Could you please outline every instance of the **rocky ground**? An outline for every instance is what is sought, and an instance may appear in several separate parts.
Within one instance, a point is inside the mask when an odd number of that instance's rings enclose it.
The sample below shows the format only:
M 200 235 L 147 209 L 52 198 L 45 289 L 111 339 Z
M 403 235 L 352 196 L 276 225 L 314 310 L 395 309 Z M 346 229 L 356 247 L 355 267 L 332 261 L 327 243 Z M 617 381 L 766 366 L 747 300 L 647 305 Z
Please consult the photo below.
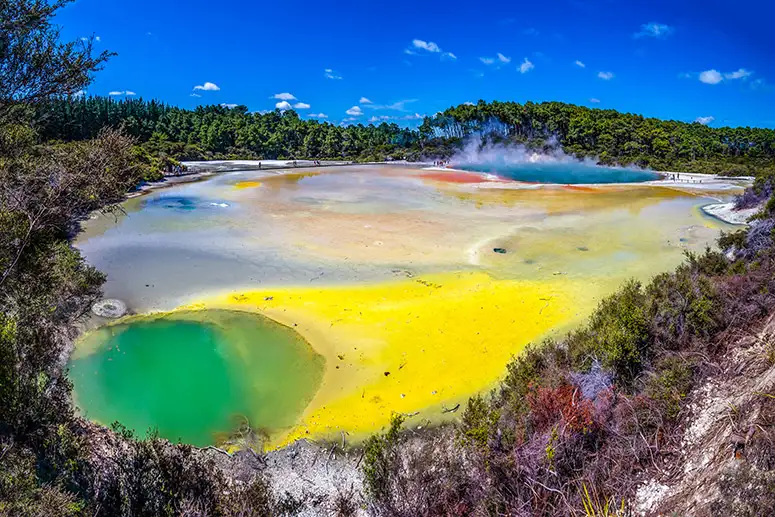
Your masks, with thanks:
M 275 499 L 281 502 L 281 506 L 287 509 L 289 514 L 301 516 L 340 515 L 367 515 L 366 504 L 362 491 L 362 473 L 359 467 L 362 460 L 362 451 L 342 444 L 317 444 L 303 439 L 287 447 L 261 455 L 245 450 L 231 455 L 214 448 L 204 449 L 203 453 L 213 458 L 232 482 L 237 485 L 249 483 L 259 472 L 268 479 Z
M 775 369 L 773 353 L 775 349 L 775 314 L 764 325 L 737 336 L 737 342 L 716 366 L 716 371 L 692 392 L 684 420 L 686 424 L 681 446 L 675 458 L 661 465 L 655 465 L 653 478 L 639 489 L 634 506 L 638 515 L 689 515 L 701 517 L 716 515 L 769 515 L 761 505 L 766 495 L 758 492 L 771 492 L 773 484 L 767 481 L 774 453 L 772 443 L 775 420 Z M 755 513 L 746 513 L 750 505 Z

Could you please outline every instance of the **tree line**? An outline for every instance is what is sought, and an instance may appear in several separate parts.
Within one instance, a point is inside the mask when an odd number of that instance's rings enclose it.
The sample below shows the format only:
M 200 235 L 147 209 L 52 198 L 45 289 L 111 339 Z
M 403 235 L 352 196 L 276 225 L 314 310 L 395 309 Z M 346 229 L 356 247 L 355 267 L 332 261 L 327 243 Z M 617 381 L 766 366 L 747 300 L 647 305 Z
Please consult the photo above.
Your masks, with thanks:
M 557 144 L 566 152 L 580 158 L 596 158 L 600 163 L 608 165 L 636 165 L 661 170 L 742 174 L 753 174 L 763 169 L 772 170 L 775 163 L 775 131 L 770 129 L 743 127 L 729 127 L 715 128 L 700 124 L 650 118 L 609 109 L 595 109 L 558 102 L 528 103 L 478 101 L 475 105 L 465 104 L 450 108 L 424 120 L 418 130 L 424 139 L 463 140 L 472 135 L 488 136 L 497 140 L 517 142 L 538 148 Z
M 122 128 L 127 135 L 134 137 L 153 153 L 166 153 L 179 160 L 193 160 L 227 158 L 286 159 L 322 158 L 373 161 L 403 157 L 405 153 L 418 140 L 418 132 L 392 124 L 340 126 L 315 120 L 302 120 L 295 111 L 273 111 L 265 113 L 249 113 L 246 106 L 228 107 L 214 105 L 188 110 L 170 106 L 159 102 L 130 99 L 117 101 L 109 98 L 91 97 L 69 97 L 37 105 L 37 118 L 40 122 L 39 133 L 44 140 L 74 141 L 94 138 L 103 127 Z
M 425 118 L 417 129 L 402 128 L 394 123 L 340 125 L 301 118 L 292 110 L 250 114 L 247 107 L 205 106 L 186 110 L 155 101 L 73 96 L 36 104 L 36 120 L 40 120 L 39 133 L 44 140 L 75 141 L 91 139 L 104 127 L 122 128 L 125 133 L 137 139 L 150 154 L 182 160 L 220 159 L 343 159 L 359 161 L 378 161 L 396 159 L 423 160 L 451 157 L 470 136 L 480 136 L 484 142 L 494 141 L 519 143 L 539 150 L 556 146 L 579 158 L 593 158 L 606 165 L 635 165 L 661 170 L 734 174 L 754 174 L 775 169 L 775 130 L 745 127 L 712 128 L 701 124 L 658 119 L 612 110 L 595 109 L 558 102 L 526 103 L 480 101 L 476 104 L 462 104 Z

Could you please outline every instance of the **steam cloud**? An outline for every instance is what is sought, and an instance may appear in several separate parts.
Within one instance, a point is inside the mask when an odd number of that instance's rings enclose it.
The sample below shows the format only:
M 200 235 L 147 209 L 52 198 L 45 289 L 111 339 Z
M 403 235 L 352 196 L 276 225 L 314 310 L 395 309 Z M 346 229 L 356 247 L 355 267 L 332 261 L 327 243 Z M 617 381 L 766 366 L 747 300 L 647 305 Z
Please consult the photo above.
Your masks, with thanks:
M 580 160 L 564 152 L 555 137 L 551 137 L 546 144 L 545 150 L 540 152 L 520 144 L 508 143 L 495 143 L 484 140 L 480 135 L 474 135 L 467 140 L 462 150 L 457 152 L 450 160 L 453 165 L 474 165 L 504 166 L 526 164 L 537 164 L 570 163 L 584 165 L 595 166 L 598 162 L 591 158 Z

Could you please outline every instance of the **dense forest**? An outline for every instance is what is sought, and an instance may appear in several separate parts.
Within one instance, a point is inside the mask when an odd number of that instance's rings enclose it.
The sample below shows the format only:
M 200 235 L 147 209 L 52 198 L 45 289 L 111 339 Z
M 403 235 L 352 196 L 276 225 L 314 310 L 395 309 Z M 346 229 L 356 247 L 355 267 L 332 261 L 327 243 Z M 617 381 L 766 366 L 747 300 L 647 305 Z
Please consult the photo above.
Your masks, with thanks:
M 340 126 L 311 120 L 302 120 L 295 111 L 274 111 L 267 113 L 249 113 L 244 105 L 231 108 L 219 106 L 200 107 L 192 111 L 169 106 L 158 102 L 129 99 L 118 101 L 108 98 L 91 97 L 62 99 L 39 105 L 36 118 L 40 121 L 39 133 L 46 140 L 70 141 L 94 138 L 103 127 L 121 128 L 125 133 L 143 143 L 150 152 L 166 154 L 177 160 L 197 160 L 213 158 L 304 159 L 322 158 L 373 161 L 402 157 L 417 143 L 418 133 L 394 124 Z
M 467 138 L 476 135 L 487 141 L 510 142 L 538 149 L 560 146 L 566 153 L 582 158 L 593 158 L 604 164 L 630 164 L 662 170 L 751 175 L 775 168 L 775 130 L 754 128 L 713 128 L 696 123 L 666 121 L 608 110 L 592 109 L 558 102 L 530 103 L 497 102 L 459 105 L 425 119 L 416 131 L 394 124 L 340 126 L 315 120 L 302 120 L 296 112 L 275 110 L 267 113 L 249 113 L 246 107 L 209 106 L 186 110 L 151 101 L 102 98 L 71 97 L 38 104 L 36 118 L 40 122 L 39 133 L 44 139 L 67 142 L 94 138 L 103 127 L 122 128 L 125 133 L 137 139 L 152 156 L 163 156 L 178 160 L 196 160 L 212 158 L 303 159 L 343 159 L 359 161 L 378 161 L 396 159 L 423 160 L 453 156 Z
M 755 128 L 712 128 L 701 124 L 662 120 L 610 110 L 594 109 L 557 102 L 532 103 L 496 102 L 488 103 L 480 101 L 475 105 L 460 105 L 425 119 L 419 130 L 422 135 L 453 139 L 463 139 L 473 134 L 483 134 L 506 140 L 537 146 L 544 146 L 557 142 L 566 153 L 582 158 L 592 157 L 604 164 L 634 164 L 659 170 L 718 173 L 751 174 L 763 169 L 772 170 L 775 165 L 775 130 Z

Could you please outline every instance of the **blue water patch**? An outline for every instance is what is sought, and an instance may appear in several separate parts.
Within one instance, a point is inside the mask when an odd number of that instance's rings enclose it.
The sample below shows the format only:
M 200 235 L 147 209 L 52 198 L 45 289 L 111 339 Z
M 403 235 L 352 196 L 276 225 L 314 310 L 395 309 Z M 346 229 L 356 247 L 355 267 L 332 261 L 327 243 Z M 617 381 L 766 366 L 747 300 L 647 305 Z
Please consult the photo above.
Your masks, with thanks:
M 145 208 L 158 208 L 180 212 L 187 212 L 196 210 L 207 209 L 228 208 L 230 204 L 220 201 L 216 201 L 204 199 L 196 196 L 180 196 L 162 195 L 147 198 L 143 204 Z
M 508 179 L 518 181 L 540 183 L 565 184 L 627 183 L 651 181 L 661 179 L 660 175 L 652 171 L 625 168 L 603 167 L 581 163 L 565 162 L 541 163 L 490 163 L 474 163 L 455 165 L 455 167 L 467 171 L 489 173 Z

